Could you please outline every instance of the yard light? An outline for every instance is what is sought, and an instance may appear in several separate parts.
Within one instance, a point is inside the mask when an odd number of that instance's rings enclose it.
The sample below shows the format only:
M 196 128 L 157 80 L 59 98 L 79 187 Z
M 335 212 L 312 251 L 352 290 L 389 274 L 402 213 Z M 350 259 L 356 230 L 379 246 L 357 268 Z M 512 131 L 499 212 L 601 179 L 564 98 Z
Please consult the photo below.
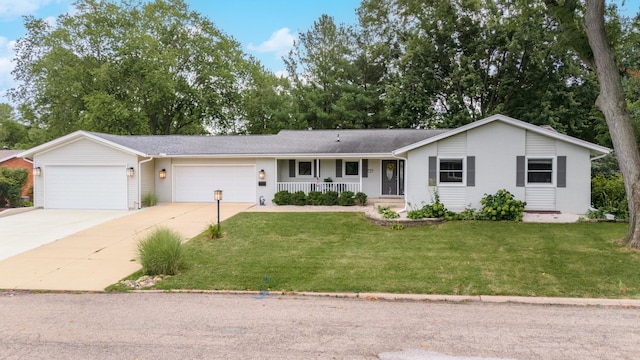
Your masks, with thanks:
M 214 198 L 217 202 L 217 222 L 218 230 L 220 230 L 220 202 L 222 199 L 222 190 L 218 189 L 214 191 Z
M 266 173 L 265 175 L 265 170 L 263 169 L 261 169 L 258 174 L 259 179 L 263 180 L 264 178 L 265 180 Z
M 132 177 L 134 174 L 134 169 L 133 167 L 129 167 L 128 169 L 127 167 L 126 174 L 128 177 Z
M 163 170 L 160 170 L 159 175 L 160 179 L 165 179 L 167 175 L 167 174 L 165 169 L 161 169 Z
M 33 170 L 33 175 L 37 176 L 41 176 L 42 172 L 42 171 L 41 167 L 35 167 Z

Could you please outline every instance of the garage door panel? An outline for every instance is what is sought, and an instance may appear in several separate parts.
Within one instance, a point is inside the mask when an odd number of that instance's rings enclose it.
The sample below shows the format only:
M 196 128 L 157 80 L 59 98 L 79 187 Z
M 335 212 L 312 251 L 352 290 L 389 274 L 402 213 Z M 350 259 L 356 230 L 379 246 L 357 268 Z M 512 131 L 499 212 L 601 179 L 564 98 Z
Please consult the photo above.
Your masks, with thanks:
M 214 191 L 217 189 L 223 190 L 223 200 L 229 202 L 255 202 L 256 196 L 254 166 L 181 166 L 175 168 L 174 172 L 175 190 L 175 202 L 213 202 Z
M 127 209 L 127 186 L 124 166 L 52 166 L 47 168 L 44 173 L 45 181 L 45 200 L 44 207 L 52 209 Z

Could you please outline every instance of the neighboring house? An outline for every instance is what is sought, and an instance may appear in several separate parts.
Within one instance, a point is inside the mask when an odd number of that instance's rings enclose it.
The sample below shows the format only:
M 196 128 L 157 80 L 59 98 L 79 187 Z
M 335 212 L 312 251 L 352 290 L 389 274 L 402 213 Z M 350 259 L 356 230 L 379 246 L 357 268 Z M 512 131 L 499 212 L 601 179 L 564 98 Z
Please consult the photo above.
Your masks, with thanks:
M 22 196 L 31 196 L 30 191 L 33 185 L 33 175 L 32 171 L 33 167 L 33 162 L 26 158 L 18 157 L 17 155 L 25 151 L 23 150 L 0 150 L 0 167 L 6 167 L 12 169 L 28 169 L 28 176 L 23 187 Z
M 390 197 L 404 198 L 409 207 L 431 202 L 436 191 L 448 209 L 459 211 L 467 207 L 481 208 L 479 202 L 484 195 L 505 188 L 527 204 L 526 210 L 585 213 L 590 206 L 590 176 L 591 160 L 609 153 L 610 149 L 501 115 L 496 115 L 453 130 L 427 130 L 405 129 L 283 131 L 275 135 L 225 136 L 122 136 L 78 131 L 24 152 L 20 156 L 33 158 L 35 167 L 42 171 L 35 179 L 35 205 L 47 208 L 126 209 L 138 208 L 143 194 L 155 192 L 160 202 L 213 202 L 214 189 L 223 189 L 223 201 L 259 203 L 262 198 L 268 205 L 277 191 L 349 191 L 366 193 L 369 198 Z

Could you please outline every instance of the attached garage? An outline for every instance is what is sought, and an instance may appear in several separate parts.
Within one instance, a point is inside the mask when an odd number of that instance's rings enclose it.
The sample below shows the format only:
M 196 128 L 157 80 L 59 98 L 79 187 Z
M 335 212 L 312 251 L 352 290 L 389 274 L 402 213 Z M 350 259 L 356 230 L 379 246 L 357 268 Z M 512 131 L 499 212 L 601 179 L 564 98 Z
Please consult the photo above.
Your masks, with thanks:
M 217 189 L 223 190 L 223 198 L 225 202 L 256 202 L 256 174 L 254 165 L 185 165 L 183 166 L 174 166 L 174 202 L 213 202 L 214 191 Z
M 44 207 L 51 209 L 100 209 L 127 210 L 127 187 L 126 166 L 66 166 L 47 166 L 44 170 L 44 184 L 45 192 Z

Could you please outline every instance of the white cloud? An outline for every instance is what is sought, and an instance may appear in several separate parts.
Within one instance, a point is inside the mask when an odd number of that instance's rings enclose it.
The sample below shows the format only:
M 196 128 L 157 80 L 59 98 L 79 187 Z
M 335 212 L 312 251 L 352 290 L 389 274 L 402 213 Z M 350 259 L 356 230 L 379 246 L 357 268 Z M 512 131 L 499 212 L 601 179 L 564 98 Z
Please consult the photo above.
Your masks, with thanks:
M 14 18 L 25 15 L 33 14 L 35 11 L 51 2 L 51 0 L 0 0 L 0 19 L 7 19 Z
M 5 96 L 8 89 L 17 86 L 10 72 L 13 71 L 15 64 L 11 61 L 14 55 L 14 51 L 15 41 L 9 41 L 7 38 L 0 36 L 0 103 L 5 103 L 9 101 Z
M 289 28 L 285 27 L 273 33 L 270 38 L 266 41 L 257 46 L 250 42 L 247 47 L 248 50 L 260 53 L 274 53 L 279 56 L 286 54 L 293 46 L 296 36 L 295 34 L 291 34 Z

